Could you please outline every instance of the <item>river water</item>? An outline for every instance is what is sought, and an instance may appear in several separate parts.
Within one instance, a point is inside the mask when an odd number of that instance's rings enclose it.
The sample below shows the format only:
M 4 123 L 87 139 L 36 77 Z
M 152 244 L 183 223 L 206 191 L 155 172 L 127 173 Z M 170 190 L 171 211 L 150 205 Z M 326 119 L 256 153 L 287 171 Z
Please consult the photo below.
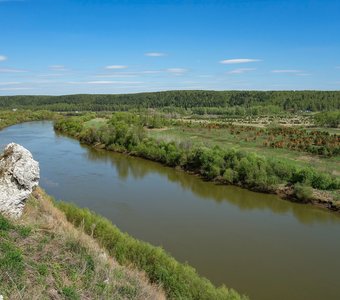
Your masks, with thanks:
M 340 299 L 340 218 L 337 214 L 313 207 L 284 201 L 275 196 L 252 192 L 235 187 L 218 185 L 203 181 L 195 176 L 145 160 L 83 146 L 76 140 L 55 133 L 51 122 L 31 122 L 13 126 L 0 131 L 0 148 L 10 142 L 16 142 L 29 149 L 40 163 L 41 173 L 40 185 L 51 195 L 58 199 L 73 202 L 82 207 L 87 207 L 107 217 L 122 230 L 137 238 L 164 248 L 181 262 L 187 262 L 196 268 L 200 274 L 208 278 L 217 285 L 223 284 L 249 296 L 254 300 L 301 300 Z

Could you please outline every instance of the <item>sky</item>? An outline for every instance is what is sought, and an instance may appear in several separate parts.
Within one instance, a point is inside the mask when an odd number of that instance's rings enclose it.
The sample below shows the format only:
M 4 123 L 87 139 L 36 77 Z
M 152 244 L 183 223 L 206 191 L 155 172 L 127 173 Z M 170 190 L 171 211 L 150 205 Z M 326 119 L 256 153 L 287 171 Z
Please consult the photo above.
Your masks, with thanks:
M 107 0 L 0 0 L 0 95 L 45 94 L 53 95 L 83 93 L 128 93 L 185 89 L 224 90 L 340 90 L 340 0 L 283 0 L 177 1 L 133 0 L 129 1 Z

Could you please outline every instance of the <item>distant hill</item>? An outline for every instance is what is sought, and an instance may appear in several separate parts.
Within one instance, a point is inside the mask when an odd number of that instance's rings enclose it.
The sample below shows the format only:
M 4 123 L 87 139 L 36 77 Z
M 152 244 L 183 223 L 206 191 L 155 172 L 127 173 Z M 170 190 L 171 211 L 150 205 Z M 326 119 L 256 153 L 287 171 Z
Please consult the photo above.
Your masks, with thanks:
M 0 109 L 26 108 L 29 109 L 46 109 L 56 111 L 107 111 L 126 110 L 134 108 L 142 109 L 145 108 L 164 108 L 168 107 L 173 108 L 191 109 L 208 108 L 224 108 L 222 109 L 237 107 L 247 109 L 257 107 L 271 106 L 273 110 L 290 111 L 327 111 L 340 109 L 340 91 L 216 91 L 185 90 L 181 91 L 169 91 L 148 93 L 126 94 L 85 94 L 54 96 L 0 96 Z

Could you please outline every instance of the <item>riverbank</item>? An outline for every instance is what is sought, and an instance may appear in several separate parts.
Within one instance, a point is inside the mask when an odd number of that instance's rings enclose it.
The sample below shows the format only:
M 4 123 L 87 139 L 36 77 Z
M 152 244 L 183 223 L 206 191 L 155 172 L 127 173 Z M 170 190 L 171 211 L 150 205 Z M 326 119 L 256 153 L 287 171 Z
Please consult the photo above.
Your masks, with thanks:
M 109 254 L 114 256 L 121 265 L 131 265 L 146 272 L 147 276 L 151 282 L 163 287 L 169 299 L 215 299 L 246 300 L 247 297 L 238 295 L 234 290 L 228 289 L 224 286 L 215 288 L 208 279 L 199 276 L 194 268 L 186 264 L 179 263 L 161 248 L 153 246 L 145 242 L 140 241 L 133 238 L 127 234 L 122 232 L 110 222 L 106 219 L 92 212 L 88 209 L 81 209 L 72 204 L 64 202 L 57 202 L 56 204 L 59 209 L 64 212 L 68 220 L 98 241 L 101 246 L 108 250 Z
M 326 172 L 321 172 L 309 167 L 302 167 L 273 158 L 267 158 L 254 153 L 248 153 L 241 150 L 229 149 L 222 149 L 217 146 L 212 148 L 200 147 L 192 147 L 188 144 L 183 144 L 178 145 L 174 142 L 158 141 L 146 136 L 139 122 L 138 116 L 119 114 L 108 120 L 97 122 L 94 115 L 61 119 L 55 123 L 55 130 L 78 139 L 83 143 L 96 147 L 140 157 L 161 163 L 168 166 L 179 168 L 189 173 L 200 176 L 205 180 L 213 181 L 222 184 L 231 184 L 254 191 L 276 194 L 283 198 L 291 201 L 323 207 L 336 212 L 340 212 L 340 202 L 337 198 L 339 194 L 340 182 L 339 178 Z
M 233 183 L 232 185 L 255 192 L 262 193 L 277 195 L 282 199 L 293 202 L 303 204 L 307 204 L 332 211 L 333 212 L 340 213 L 340 201 L 335 199 L 332 193 L 329 192 L 311 188 L 309 189 L 301 185 L 293 186 L 295 185 L 280 185 L 276 187 L 266 187 L 268 188 L 261 187 L 261 188 L 239 183 Z M 202 175 L 199 170 L 194 171 L 185 169 L 177 166 L 175 168 L 193 176 L 197 176 L 204 181 L 211 181 L 215 183 L 215 184 L 230 185 L 228 181 L 222 177 L 215 178 L 212 180 Z M 117 149 L 113 150 L 105 148 L 105 144 L 92 144 L 94 145 L 84 143 L 98 149 L 103 149 L 107 151 L 111 151 L 141 158 L 161 163 L 161 162 L 145 157 L 139 155 L 134 152 L 130 152 L 125 150 Z M 337 190 L 335 193 L 339 193 Z M 166 166 L 166 164 L 162 164 Z
M 179 263 L 162 249 L 141 241 L 137 240 L 122 232 L 109 221 L 102 217 L 93 213 L 87 209 L 80 209 L 74 205 L 54 201 L 39 188 L 32 195 L 27 203 L 23 217 L 16 221 L 12 221 L 0 215 L 0 248 L 6 252 L 0 256 L 0 294 L 11 299 L 12 295 L 17 295 L 12 299 L 21 299 L 23 290 L 28 298 L 55 297 L 66 299 L 99 298 L 105 295 L 110 298 L 114 295 L 118 299 L 204 299 L 246 300 L 247 298 L 226 287 L 215 288 L 209 280 L 199 276 L 193 268 L 186 264 Z M 16 118 L 12 118 L 17 114 L 11 114 L 6 121 L 1 124 L 3 128 L 14 124 L 16 119 L 21 121 L 46 120 L 46 115 L 42 113 L 31 115 L 28 111 Z M 39 253 L 31 252 L 32 257 L 28 254 L 32 247 Z M 16 262 L 11 261 L 14 252 Z M 38 278 L 32 273 L 39 273 Z M 92 284 L 87 284 L 90 279 Z
M 220 184 L 230 184 L 258 192 L 275 194 L 284 199 L 299 203 L 315 205 L 336 212 L 340 212 L 340 195 L 339 190 L 340 180 L 333 175 L 310 168 L 305 168 L 270 159 L 270 164 L 275 164 L 274 169 L 276 178 L 266 171 L 264 175 L 262 171 L 268 167 L 262 165 L 262 159 L 257 154 L 256 162 L 257 166 L 252 166 L 254 158 L 248 156 L 246 164 L 242 168 L 244 173 L 253 173 L 249 181 L 249 174 L 243 174 L 243 180 L 239 180 L 239 170 L 235 171 L 232 164 L 227 168 L 218 166 L 220 157 L 216 158 L 211 156 L 221 156 L 219 151 L 215 151 L 215 146 L 207 155 L 207 170 L 202 170 L 202 161 L 199 166 L 193 166 L 187 163 L 183 164 L 183 155 L 185 160 L 187 155 L 183 149 L 179 149 L 175 142 L 159 142 L 151 138 L 147 139 L 147 144 L 141 143 L 145 136 L 140 128 L 133 128 L 136 132 L 131 132 L 131 126 L 135 126 L 138 117 L 132 118 L 130 114 L 121 114 L 122 118 L 117 121 L 122 124 L 120 141 L 114 141 L 108 136 L 110 128 L 103 126 L 102 119 L 96 122 L 96 113 L 90 113 L 84 116 L 70 117 L 63 119 L 61 115 L 53 112 L 45 111 L 5 111 L 0 113 L 0 129 L 22 122 L 44 120 L 59 120 L 59 125 L 68 119 L 68 124 L 57 128 L 61 133 L 66 134 L 78 139 L 83 143 L 99 148 L 135 156 L 158 162 L 171 167 L 179 168 L 186 172 L 199 176 L 205 180 L 213 181 Z M 239 161 L 247 155 L 243 151 L 231 149 L 232 156 L 227 159 L 234 160 L 236 155 Z M 151 147 L 154 152 L 161 151 L 166 153 L 148 153 L 147 149 L 140 149 L 140 146 Z M 126 124 L 126 115 L 131 124 Z M 125 137 L 129 140 L 121 142 Z M 291 177 L 287 179 L 281 177 L 287 176 Z M 331 187 L 332 191 L 328 190 L 327 186 Z M 127 142 L 129 147 L 123 144 Z M 183 148 L 189 148 L 185 144 Z
M 26 297 L 32 299 L 47 297 L 57 297 L 57 299 L 79 299 L 88 298 L 95 299 L 105 297 L 119 299 L 209 299 L 246 300 L 247 298 L 239 295 L 234 291 L 225 287 L 215 288 L 207 279 L 200 277 L 192 267 L 179 263 L 162 249 L 141 241 L 137 240 L 122 232 L 108 220 L 86 209 L 79 208 L 72 204 L 56 201 L 49 197 L 45 192 L 38 188 L 33 193 L 26 205 L 23 216 L 18 220 L 12 221 L 0 215 L 0 247 L 2 251 L 0 255 L 0 294 L 11 299 L 21 298 L 24 291 Z
M 317 170 L 301 168 L 299 173 L 294 171 L 295 166 L 286 166 L 284 162 L 275 166 L 281 177 L 293 177 L 291 174 L 295 172 L 295 182 L 289 182 L 289 178 L 283 183 L 280 177 L 278 182 L 271 176 L 267 174 L 260 174 L 264 166 L 250 166 L 254 170 L 249 170 L 249 160 L 252 165 L 251 159 L 247 158 L 248 162 L 243 167 L 243 173 L 253 172 L 252 177 L 262 176 L 260 183 L 257 178 L 244 178 L 241 180 L 235 178 L 235 174 L 240 173 L 234 170 L 234 166 L 230 166 L 221 173 L 221 168 L 215 158 L 208 154 L 207 160 L 207 170 L 202 170 L 201 166 L 196 166 L 192 167 L 189 163 L 184 165 L 181 156 L 184 152 L 177 148 L 174 142 L 155 143 L 151 139 L 146 147 L 160 148 L 168 157 L 161 157 L 158 154 L 150 153 L 144 149 L 136 148 L 137 144 L 141 145 L 140 141 L 145 137 L 142 133 L 138 132 L 141 137 L 132 134 L 129 138 L 134 144 L 130 147 L 116 143 L 112 144 L 110 138 L 97 136 L 102 129 L 102 123 L 94 122 L 95 114 L 91 113 L 84 118 L 80 116 L 78 117 L 68 118 L 70 127 L 56 128 L 61 132 L 78 139 L 83 143 L 96 147 L 140 157 L 161 163 L 168 166 L 179 168 L 186 172 L 199 176 L 204 180 L 213 181 L 220 184 L 230 184 L 258 192 L 275 194 L 284 199 L 296 202 L 315 205 L 336 212 L 340 212 L 340 196 L 339 189 L 334 189 L 330 191 L 326 189 L 314 188 L 313 182 L 324 188 L 331 180 L 331 175 Z M 53 112 L 45 111 L 39 111 L 35 112 L 27 111 L 5 111 L 0 113 L 0 129 L 16 124 L 30 121 L 49 120 L 63 120 L 61 115 Z M 336 179 L 333 185 L 339 185 L 339 179 Z M 239 151 L 241 159 L 246 155 Z M 124 129 L 127 134 L 126 123 Z M 260 158 L 256 163 L 262 162 Z M 220 155 L 215 151 L 214 155 Z M 78 120 L 75 122 L 70 120 Z M 250 174 L 243 174 L 246 176 Z M 234 157 L 228 159 L 234 159 Z
M 340 234 L 339 215 L 308 205 L 302 205 L 282 200 L 275 195 L 256 193 L 229 185 L 222 185 L 207 181 L 203 181 L 198 177 L 145 159 L 94 148 L 80 143 L 76 139 L 59 134 L 53 130 L 53 123 L 44 121 L 24 123 L 12 126 L 0 132 L 0 138 L 2 146 L 13 141 L 26 147 L 40 163 L 43 176 L 40 183 L 43 188 L 57 199 L 64 199 L 81 207 L 86 207 L 107 218 L 121 230 L 139 239 L 164 248 L 181 263 L 187 262 L 196 268 L 198 272 L 218 286 L 225 284 L 254 299 L 314 299 L 336 299 L 339 291 L 336 281 L 340 266 L 335 260 L 324 260 L 324 257 L 336 257 L 340 244 L 334 237 Z M 327 286 L 319 286 L 320 278 L 327 282 Z M 304 260 L 295 253 L 303 253 Z M 310 272 L 311 265 L 317 272 Z
M 0 111 L 0 130 L 5 128 L 9 126 L 25 122 L 36 121 L 49 120 L 53 120 L 57 119 L 60 115 L 54 112 L 46 111 L 31 111 L 27 110 L 21 111 L 16 111 L 10 110 L 12 111 Z
M 247 299 L 233 290 L 224 287 L 216 288 L 209 280 L 199 276 L 193 268 L 186 264 L 179 263 L 162 249 L 133 238 L 127 234 L 123 233 L 108 220 L 86 209 L 81 209 L 74 205 L 55 201 L 38 188 L 30 196 L 24 208 L 24 213 L 17 219 L 13 220 L 0 213 L 0 295 L 10 299 L 22 299 L 25 291 L 24 298 L 36 299 L 45 298 L 68 299 L 81 299 L 85 298 L 96 299 L 102 298 L 127 299 L 212 299 L 243 300 Z M 6 196 L 3 200 L 9 200 Z
M 0 294 L 6 299 L 99 299 L 103 298 L 128 299 L 167 299 L 163 290 L 159 285 L 151 284 L 144 272 L 132 267 L 124 267 L 91 237 L 68 222 L 64 214 L 55 205 L 53 200 L 38 187 L 33 193 L 28 200 L 22 216 L 17 220 L 12 220 L 0 215 Z

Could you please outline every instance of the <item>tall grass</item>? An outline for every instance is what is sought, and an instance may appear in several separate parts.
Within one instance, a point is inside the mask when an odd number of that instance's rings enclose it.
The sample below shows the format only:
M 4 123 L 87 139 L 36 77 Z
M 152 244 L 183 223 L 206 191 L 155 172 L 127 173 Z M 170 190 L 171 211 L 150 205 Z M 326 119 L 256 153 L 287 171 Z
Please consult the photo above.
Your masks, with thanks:
M 146 272 L 151 282 L 159 284 L 163 287 L 170 299 L 199 299 L 216 300 L 220 299 L 235 300 L 247 299 L 247 297 L 241 296 L 232 289 L 228 289 L 224 286 L 217 288 L 208 280 L 198 275 L 194 268 L 186 264 L 182 264 L 178 262 L 161 248 L 153 246 L 145 242 L 140 241 L 122 232 L 108 220 L 94 213 L 87 209 L 81 209 L 72 204 L 61 202 L 56 202 L 57 207 L 64 212 L 68 220 L 78 227 L 82 227 L 85 232 L 93 236 L 99 243 L 103 247 L 123 265 L 132 265 Z

